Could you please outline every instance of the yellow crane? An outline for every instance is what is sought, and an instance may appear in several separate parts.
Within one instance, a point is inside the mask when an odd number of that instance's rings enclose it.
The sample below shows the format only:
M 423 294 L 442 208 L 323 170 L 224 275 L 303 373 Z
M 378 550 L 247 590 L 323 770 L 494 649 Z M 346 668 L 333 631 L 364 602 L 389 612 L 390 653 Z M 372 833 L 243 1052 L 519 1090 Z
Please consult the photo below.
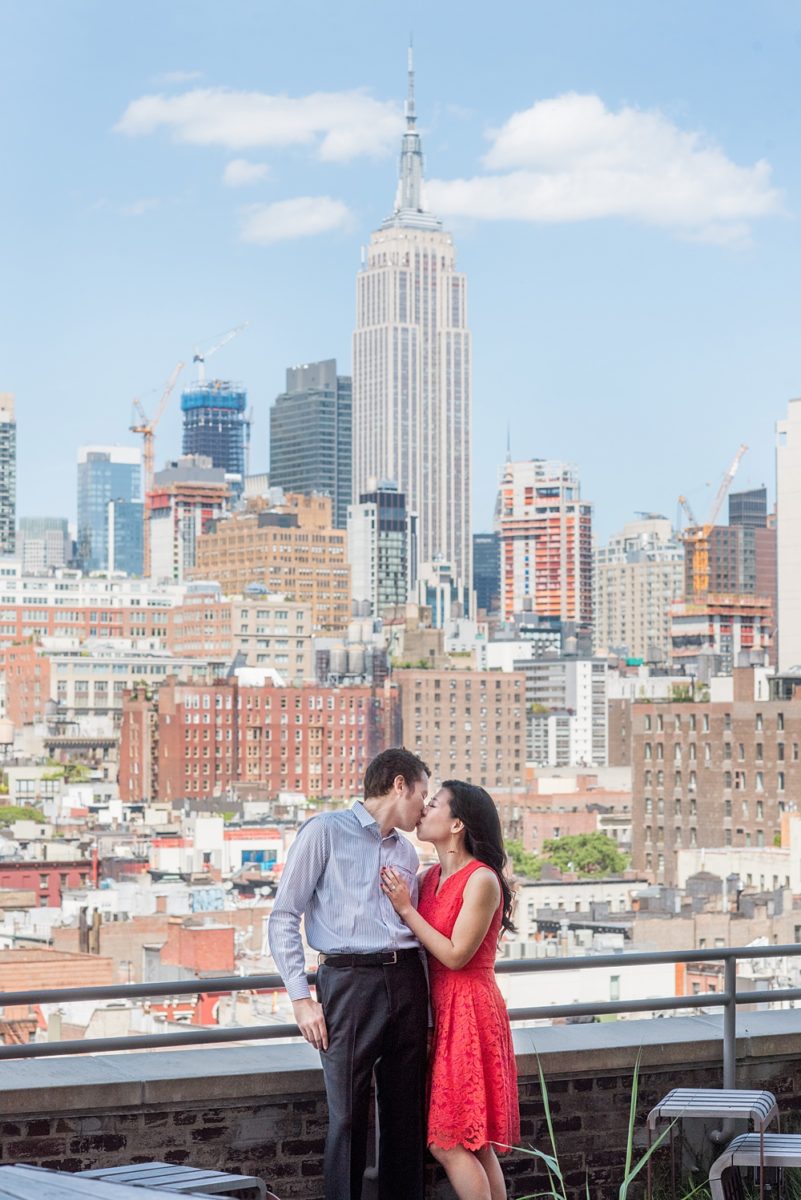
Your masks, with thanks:
M 145 501 L 144 540 L 144 576 L 150 576 L 150 531 L 148 515 L 148 498 L 153 487 L 155 448 L 155 431 L 166 409 L 167 404 L 180 374 L 186 364 L 182 362 L 178 362 L 171 373 L 163 391 L 154 417 L 149 421 L 138 398 L 133 401 L 134 413 L 129 431 L 141 435 L 143 439 L 143 481 Z
M 709 544 L 711 532 L 724 500 L 739 467 L 740 462 L 748 447 L 741 443 L 722 479 L 705 523 L 699 526 L 696 522 L 681 535 L 687 552 L 692 554 L 692 597 L 697 598 L 709 592 Z M 678 498 L 688 516 L 692 520 L 692 511 L 684 497 Z

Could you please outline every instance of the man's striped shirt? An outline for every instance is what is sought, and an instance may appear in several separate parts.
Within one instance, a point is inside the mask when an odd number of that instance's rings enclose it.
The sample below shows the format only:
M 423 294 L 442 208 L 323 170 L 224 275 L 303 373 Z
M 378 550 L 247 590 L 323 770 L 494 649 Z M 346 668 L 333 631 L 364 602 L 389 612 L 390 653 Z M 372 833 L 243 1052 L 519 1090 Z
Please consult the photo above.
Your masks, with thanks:
M 388 865 L 405 878 L 416 906 L 418 857 L 410 842 L 394 830 L 382 839 L 379 826 L 361 802 L 355 802 L 350 810 L 316 815 L 302 826 L 288 854 L 268 925 L 270 950 L 292 1001 L 311 995 L 305 973 L 305 959 L 299 924 L 304 916 L 306 939 L 313 949 L 326 953 L 368 953 L 388 949 L 418 948 L 419 944 L 380 889 L 380 869 Z

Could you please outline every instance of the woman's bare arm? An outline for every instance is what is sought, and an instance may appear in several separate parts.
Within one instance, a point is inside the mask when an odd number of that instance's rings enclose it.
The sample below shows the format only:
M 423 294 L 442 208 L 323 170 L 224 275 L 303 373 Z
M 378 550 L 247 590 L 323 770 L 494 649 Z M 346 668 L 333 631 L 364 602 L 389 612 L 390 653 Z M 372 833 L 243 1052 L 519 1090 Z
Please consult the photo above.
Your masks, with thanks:
M 403 879 L 390 868 L 382 869 L 381 886 L 396 911 L 425 948 L 440 962 L 451 969 L 458 970 L 471 960 L 487 933 L 501 897 L 500 885 L 494 871 L 488 867 L 482 867 L 472 873 L 465 886 L 462 906 L 450 938 L 438 932 L 419 914 L 412 904 L 408 888 Z

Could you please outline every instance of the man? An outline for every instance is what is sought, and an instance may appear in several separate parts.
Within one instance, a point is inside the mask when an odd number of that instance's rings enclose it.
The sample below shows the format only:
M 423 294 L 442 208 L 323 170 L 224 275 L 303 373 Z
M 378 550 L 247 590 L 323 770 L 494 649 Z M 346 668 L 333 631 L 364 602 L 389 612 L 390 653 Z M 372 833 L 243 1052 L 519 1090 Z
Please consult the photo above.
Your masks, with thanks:
M 430 770 L 420 758 L 401 747 L 383 751 L 368 765 L 364 783 L 365 802 L 355 802 L 349 810 L 318 815 L 304 824 L 289 852 L 269 923 L 270 949 L 292 1002 L 296 1021 L 304 1038 L 321 1051 L 330 1120 L 325 1151 L 325 1200 L 360 1200 L 366 1159 L 371 1077 L 375 1068 L 380 1124 L 379 1200 L 423 1200 L 423 1155 L 425 1139 L 425 1065 L 428 1016 L 427 986 L 420 945 L 397 915 L 380 886 L 380 870 L 389 865 L 406 879 L 416 901 L 418 860 L 414 848 L 396 830 L 412 831 L 423 813 Z M 308 944 L 320 953 L 316 984 L 319 1002 L 310 997 L 299 925 L 303 915 Z

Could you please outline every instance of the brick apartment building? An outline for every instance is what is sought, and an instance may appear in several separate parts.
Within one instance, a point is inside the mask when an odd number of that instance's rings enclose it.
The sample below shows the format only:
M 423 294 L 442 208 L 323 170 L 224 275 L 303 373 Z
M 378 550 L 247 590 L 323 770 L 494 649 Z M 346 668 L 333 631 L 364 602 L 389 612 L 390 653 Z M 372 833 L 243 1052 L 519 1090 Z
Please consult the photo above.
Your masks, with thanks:
M 62 905 L 62 890 L 88 886 L 93 877 L 93 863 L 88 860 L 66 861 L 45 861 L 17 860 L 0 863 L 0 889 L 24 890 L 32 892 L 37 898 L 38 906 L 58 908 Z
M 515 787 L 524 781 L 526 754 L 525 677 L 522 673 L 445 670 L 401 669 L 393 672 L 392 678 L 398 689 L 403 741 L 408 748 L 421 755 L 431 768 L 433 784 L 449 778 L 464 778 L 490 789 Z
M 796 690 L 792 699 L 755 698 L 758 673 L 743 667 L 733 672 L 733 700 L 703 703 L 635 702 L 631 708 L 633 795 L 632 867 L 651 873 L 658 882 L 676 883 L 676 851 L 689 847 L 771 847 L 780 832 L 782 815 L 790 801 L 801 795 L 801 697 Z
M 287 494 L 282 505 L 270 507 L 265 500 L 252 500 L 245 511 L 233 513 L 215 523 L 197 540 L 196 566 L 189 574 L 198 579 L 211 579 L 219 582 L 225 595 L 243 594 L 252 583 L 262 583 L 269 592 L 282 593 L 311 606 L 312 624 L 315 629 L 340 630 L 346 628 L 351 612 L 350 568 L 346 558 L 346 531 L 332 528 L 332 502 L 330 496 Z
M 309 685 L 296 687 L 244 686 L 234 678 L 209 682 L 180 683 L 171 678 L 153 696 L 144 687 L 136 687 L 125 699 L 121 733 L 119 785 L 122 800 L 135 803 L 154 798 L 173 802 L 219 798 L 237 783 L 259 783 L 273 798 L 283 791 L 343 800 L 362 795 L 363 773 L 371 757 L 386 745 L 396 741 L 393 688 L 388 683 L 378 690 L 368 686 L 332 688 Z
M 299 683 L 313 678 L 312 627 L 312 606 L 271 593 L 256 596 L 224 598 L 215 593 L 200 592 L 188 595 L 185 602 L 171 612 L 169 648 L 173 654 L 230 661 L 240 655 L 243 665 L 274 668 L 288 681 Z
M 4 715 L 17 728 L 43 720 L 47 704 L 50 699 L 50 664 L 48 659 L 41 656 L 36 647 L 30 641 L 23 644 L 0 646 L 0 673 L 4 694 Z

